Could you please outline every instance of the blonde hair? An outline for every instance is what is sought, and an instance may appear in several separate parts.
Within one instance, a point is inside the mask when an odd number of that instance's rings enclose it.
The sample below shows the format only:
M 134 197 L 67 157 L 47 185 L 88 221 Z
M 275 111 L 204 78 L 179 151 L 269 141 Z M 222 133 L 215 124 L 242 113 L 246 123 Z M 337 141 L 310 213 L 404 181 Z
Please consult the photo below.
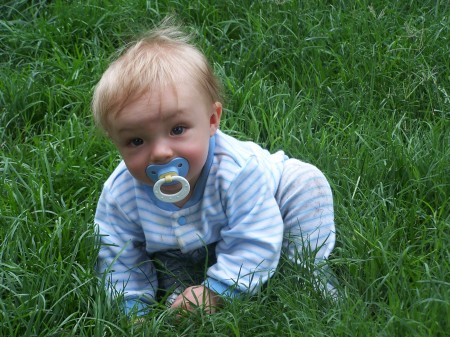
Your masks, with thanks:
M 168 85 L 174 84 L 180 81 L 189 81 L 196 85 L 210 97 L 212 102 L 221 101 L 221 84 L 214 74 L 212 68 L 203 53 L 190 42 L 190 37 L 174 24 L 172 18 L 166 18 L 159 27 L 147 33 L 127 48 L 124 53 L 111 63 L 95 87 L 92 103 L 92 111 L 97 125 L 105 130 L 107 129 L 107 116 L 116 116 L 129 101 L 155 89 L 160 89 Z

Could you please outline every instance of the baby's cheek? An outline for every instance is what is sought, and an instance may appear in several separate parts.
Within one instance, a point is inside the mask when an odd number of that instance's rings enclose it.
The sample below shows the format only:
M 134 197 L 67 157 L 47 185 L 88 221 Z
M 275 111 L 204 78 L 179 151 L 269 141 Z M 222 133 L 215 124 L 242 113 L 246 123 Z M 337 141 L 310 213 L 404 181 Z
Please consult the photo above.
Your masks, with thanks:
M 199 173 L 202 169 L 205 164 L 207 157 L 207 150 L 205 151 L 199 151 L 191 154 L 191 164 L 190 162 L 191 169 L 197 173 Z
M 125 163 L 127 167 L 128 170 L 134 178 L 145 183 L 149 183 L 150 181 L 146 175 L 145 170 L 146 166 L 142 164 L 135 160 L 126 160 L 125 158 Z

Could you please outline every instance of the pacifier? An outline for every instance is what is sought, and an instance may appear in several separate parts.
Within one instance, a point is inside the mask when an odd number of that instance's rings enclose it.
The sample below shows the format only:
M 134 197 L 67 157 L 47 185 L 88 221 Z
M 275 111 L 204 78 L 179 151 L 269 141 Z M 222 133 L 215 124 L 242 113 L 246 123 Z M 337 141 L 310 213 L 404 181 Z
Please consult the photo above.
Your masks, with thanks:
M 182 200 L 189 194 L 190 188 L 189 183 L 185 177 L 189 170 L 189 165 L 187 160 L 183 158 L 178 157 L 165 164 L 159 165 L 155 164 L 149 165 L 146 169 L 146 174 L 151 180 L 155 182 L 153 189 L 154 194 L 160 201 L 174 203 Z M 166 194 L 161 191 L 161 187 L 164 185 L 175 185 L 177 182 L 181 184 L 181 190 L 173 194 Z

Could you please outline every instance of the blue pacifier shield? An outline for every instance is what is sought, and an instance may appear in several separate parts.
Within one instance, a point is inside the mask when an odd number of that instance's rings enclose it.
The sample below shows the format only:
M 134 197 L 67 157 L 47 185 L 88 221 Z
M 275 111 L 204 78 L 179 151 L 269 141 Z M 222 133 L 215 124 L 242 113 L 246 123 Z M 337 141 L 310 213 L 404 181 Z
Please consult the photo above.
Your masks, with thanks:
M 190 191 L 190 187 L 189 183 L 185 177 L 186 177 L 189 170 L 189 165 L 186 159 L 177 157 L 165 164 L 161 165 L 153 164 L 155 165 L 149 165 L 146 169 L 147 176 L 154 182 L 153 191 L 156 198 L 164 202 L 175 203 L 180 201 L 187 197 Z M 175 184 L 181 184 L 181 188 L 177 193 L 169 194 L 164 193 L 161 189 L 164 185 L 172 185 Z
M 189 165 L 186 159 L 178 157 L 165 164 L 159 165 L 155 164 L 149 165 L 146 169 L 146 173 L 149 178 L 154 182 L 158 181 L 164 175 L 170 172 L 178 176 L 186 177 L 189 170 Z M 168 183 L 168 184 L 173 184 L 177 182 Z

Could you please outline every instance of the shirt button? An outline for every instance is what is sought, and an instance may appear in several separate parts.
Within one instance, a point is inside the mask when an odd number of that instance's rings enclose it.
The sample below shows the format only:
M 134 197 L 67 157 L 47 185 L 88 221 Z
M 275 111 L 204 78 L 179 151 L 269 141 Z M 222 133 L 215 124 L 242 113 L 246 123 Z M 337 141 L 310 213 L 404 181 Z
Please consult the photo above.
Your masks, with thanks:
M 178 218 L 178 224 L 181 225 L 185 225 L 186 223 L 186 218 L 183 216 L 182 216 Z

